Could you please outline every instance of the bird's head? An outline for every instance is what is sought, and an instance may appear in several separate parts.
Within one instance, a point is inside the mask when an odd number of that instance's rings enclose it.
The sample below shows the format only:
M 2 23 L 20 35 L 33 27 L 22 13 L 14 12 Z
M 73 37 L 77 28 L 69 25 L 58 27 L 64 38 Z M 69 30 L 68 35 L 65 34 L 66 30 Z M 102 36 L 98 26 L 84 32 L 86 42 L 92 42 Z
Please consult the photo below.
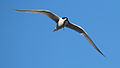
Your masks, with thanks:
M 63 17 L 61 18 L 67 21 L 69 19 L 67 17 Z
M 64 24 L 62 25 L 67 25 L 65 24 L 69 23 L 68 18 L 66 17 L 62 17 L 63 21 L 64 19 Z
M 66 17 L 62 17 L 63 20 L 64 18 L 64 24 L 62 25 L 66 26 L 69 22 L 68 18 Z

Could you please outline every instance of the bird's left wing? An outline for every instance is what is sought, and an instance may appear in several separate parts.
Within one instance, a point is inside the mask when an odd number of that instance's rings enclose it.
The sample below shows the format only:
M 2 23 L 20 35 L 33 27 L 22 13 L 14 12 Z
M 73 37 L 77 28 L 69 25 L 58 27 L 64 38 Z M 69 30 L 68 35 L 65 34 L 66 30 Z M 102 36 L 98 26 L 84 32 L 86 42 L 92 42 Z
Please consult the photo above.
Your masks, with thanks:
M 47 16 L 53 20 L 57 23 L 59 21 L 59 17 L 54 14 L 51 12 L 47 10 L 22 10 L 16 9 L 12 9 L 12 10 L 24 12 L 33 13 L 39 13 L 44 15 Z
M 71 23 L 69 23 L 65 26 L 72 29 L 80 33 L 85 36 L 85 37 L 94 48 L 100 53 L 104 56 L 104 55 L 97 47 L 88 35 L 81 27 Z

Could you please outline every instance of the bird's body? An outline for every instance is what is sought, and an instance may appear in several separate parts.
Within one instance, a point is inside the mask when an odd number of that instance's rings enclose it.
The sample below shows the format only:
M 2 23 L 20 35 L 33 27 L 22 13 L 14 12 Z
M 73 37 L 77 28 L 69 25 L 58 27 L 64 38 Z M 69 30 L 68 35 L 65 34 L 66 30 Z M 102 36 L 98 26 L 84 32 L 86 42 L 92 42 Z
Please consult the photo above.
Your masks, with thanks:
M 54 32 L 64 27 L 67 27 L 76 31 L 80 33 L 82 33 L 80 34 L 85 36 L 85 37 L 89 42 L 98 52 L 104 56 L 104 55 L 97 47 L 88 35 L 85 31 L 85 29 L 84 31 L 82 27 L 81 29 L 81 27 L 76 25 L 69 22 L 67 17 L 59 17 L 47 10 L 22 10 L 14 9 L 12 10 L 24 12 L 35 13 L 39 13 L 44 15 L 47 16 L 53 20 L 57 23 L 57 25 L 55 29 L 52 31 Z
M 65 20 L 65 19 L 60 18 L 58 22 L 58 26 L 62 26 L 64 24 Z

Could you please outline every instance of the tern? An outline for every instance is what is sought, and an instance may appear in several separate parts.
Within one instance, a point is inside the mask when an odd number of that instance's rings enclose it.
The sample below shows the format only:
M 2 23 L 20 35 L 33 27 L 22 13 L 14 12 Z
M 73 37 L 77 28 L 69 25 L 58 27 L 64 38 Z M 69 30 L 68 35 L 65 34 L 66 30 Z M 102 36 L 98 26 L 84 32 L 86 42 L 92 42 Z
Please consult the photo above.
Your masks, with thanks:
M 67 17 L 60 17 L 56 15 L 48 10 L 24 10 L 14 9 L 12 10 L 18 11 L 32 13 L 39 13 L 43 15 L 47 16 L 52 19 L 52 20 L 56 22 L 56 24 L 57 24 L 55 29 L 52 31 L 54 32 L 62 28 L 67 27 L 76 31 L 80 33 L 81 33 L 81 35 L 85 36 L 85 37 L 89 42 L 100 54 L 104 56 L 104 55 L 98 48 L 92 40 L 88 35 L 86 31 L 81 27 L 72 23 L 70 23 Z

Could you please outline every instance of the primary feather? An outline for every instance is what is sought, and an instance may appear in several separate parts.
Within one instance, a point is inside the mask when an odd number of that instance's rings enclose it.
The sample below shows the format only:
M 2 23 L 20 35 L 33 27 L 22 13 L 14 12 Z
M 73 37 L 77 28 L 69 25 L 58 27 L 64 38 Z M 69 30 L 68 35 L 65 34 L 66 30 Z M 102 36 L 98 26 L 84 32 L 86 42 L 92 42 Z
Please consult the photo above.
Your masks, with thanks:
M 85 37 L 94 48 L 100 53 L 104 56 L 104 55 L 97 47 L 92 40 L 88 35 L 83 29 L 82 27 L 81 29 L 81 27 L 71 23 L 68 23 L 66 27 L 70 28 L 80 33 L 83 33 L 81 34 L 85 36 Z

